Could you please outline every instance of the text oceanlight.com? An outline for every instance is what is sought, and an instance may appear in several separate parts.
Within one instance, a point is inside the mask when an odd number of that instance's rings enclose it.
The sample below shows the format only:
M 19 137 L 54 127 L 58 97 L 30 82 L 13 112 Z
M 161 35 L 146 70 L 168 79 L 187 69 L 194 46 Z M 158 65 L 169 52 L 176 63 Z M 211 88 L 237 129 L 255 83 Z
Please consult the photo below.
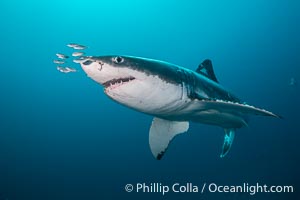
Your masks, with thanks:
M 278 186 L 271 185 L 273 186 L 258 183 L 254 184 L 243 183 L 239 185 L 221 185 L 214 183 L 205 183 L 198 185 L 191 183 L 174 183 L 169 185 L 161 183 L 138 183 L 134 184 L 125 184 L 125 192 L 148 193 L 160 193 L 164 195 L 171 192 L 174 193 L 200 193 L 202 194 L 206 192 L 213 193 L 247 193 L 250 195 L 254 195 L 258 193 L 290 193 L 294 192 L 294 187 L 290 185 L 283 186 L 277 185 Z

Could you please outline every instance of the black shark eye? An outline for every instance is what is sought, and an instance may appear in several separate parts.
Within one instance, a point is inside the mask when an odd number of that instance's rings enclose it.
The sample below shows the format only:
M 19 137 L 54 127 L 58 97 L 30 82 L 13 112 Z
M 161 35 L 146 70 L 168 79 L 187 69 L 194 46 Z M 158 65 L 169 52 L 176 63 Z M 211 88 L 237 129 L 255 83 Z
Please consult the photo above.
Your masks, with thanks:
M 122 57 L 118 56 L 114 58 L 113 57 L 113 62 L 117 64 L 122 63 L 124 60 Z

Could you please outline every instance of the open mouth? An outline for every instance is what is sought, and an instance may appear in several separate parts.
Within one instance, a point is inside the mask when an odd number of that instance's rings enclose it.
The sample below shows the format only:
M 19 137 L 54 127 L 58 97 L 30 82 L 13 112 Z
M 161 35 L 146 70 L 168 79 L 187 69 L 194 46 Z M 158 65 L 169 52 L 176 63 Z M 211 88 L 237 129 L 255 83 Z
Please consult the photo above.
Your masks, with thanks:
M 130 76 L 130 77 L 121 78 L 117 79 L 113 79 L 106 82 L 102 84 L 105 88 L 111 87 L 113 86 L 114 88 L 118 86 L 122 85 L 131 81 L 135 79 L 135 78 Z

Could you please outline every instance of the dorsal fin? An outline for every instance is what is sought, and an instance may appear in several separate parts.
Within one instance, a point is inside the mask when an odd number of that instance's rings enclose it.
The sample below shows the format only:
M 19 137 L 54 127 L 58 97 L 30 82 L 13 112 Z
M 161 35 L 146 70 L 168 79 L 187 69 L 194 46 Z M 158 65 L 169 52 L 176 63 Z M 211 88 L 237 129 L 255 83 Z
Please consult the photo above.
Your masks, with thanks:
M 197 73 L 201 74 L 218 83 L 219 83 L 215 75 L 212 64 L 211 60 L 207 59 L 203 61 L 198 67 L 196 71 Z

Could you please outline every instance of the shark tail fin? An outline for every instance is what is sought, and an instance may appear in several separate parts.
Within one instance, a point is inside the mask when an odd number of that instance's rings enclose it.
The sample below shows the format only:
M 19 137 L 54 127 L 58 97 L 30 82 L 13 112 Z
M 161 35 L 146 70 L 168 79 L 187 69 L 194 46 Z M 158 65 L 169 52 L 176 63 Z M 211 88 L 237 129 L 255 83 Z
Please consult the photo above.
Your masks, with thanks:
M 225 134 L 224 139 L 222 150 L 220 157 L 222 158 L 226 156 L 228 153 L 232 145 L 234 139 L 235 133 L 235 129 L 233 128 L 229 128 L 231 129 L 224 129 Z
M 171 121 L 158 118 L 154 118 L 152 122 L 152 123 L 149 134 L 149 143 L 151 151 L 154 157 L 158 160 L 160 160 L 164 154 L 167 149 L 169 144 L 175 136 L 181 133 L 183 133 L 187 131 L 189 127 L 189 122 L 183 122 Z

